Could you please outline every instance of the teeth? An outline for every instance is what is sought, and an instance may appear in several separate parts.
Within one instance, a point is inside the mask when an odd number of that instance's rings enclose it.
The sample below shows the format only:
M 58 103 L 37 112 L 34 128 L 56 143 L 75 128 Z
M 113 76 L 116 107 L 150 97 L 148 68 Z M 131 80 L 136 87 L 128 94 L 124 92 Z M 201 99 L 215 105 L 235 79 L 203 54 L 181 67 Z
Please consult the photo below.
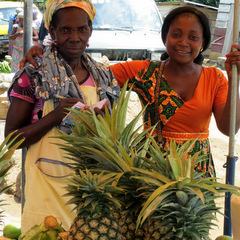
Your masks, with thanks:
M 178 50 L 178 52 L 183 53 L 188 53 L 185 51 Z

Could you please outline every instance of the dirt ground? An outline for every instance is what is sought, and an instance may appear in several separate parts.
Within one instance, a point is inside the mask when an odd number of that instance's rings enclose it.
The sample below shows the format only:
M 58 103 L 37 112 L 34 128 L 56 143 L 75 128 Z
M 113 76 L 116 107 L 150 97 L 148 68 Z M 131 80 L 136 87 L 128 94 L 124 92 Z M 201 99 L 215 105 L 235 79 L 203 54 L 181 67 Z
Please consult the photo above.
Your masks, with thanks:
M 214 120 L 212 120 L 210 127 L 210 140 L 216 168 L 217 176 L 220 182 L 225 182 L 225 175 L 226 169 L 222 167 L 226 161 L 226 158 L 228 154 L 228 143 L 229 139 L 218 131 Z M 5 224 L 11 223 L 20 226 L 21 216 L 21 204 L 19 201 L 19 197 L 14 196 L 16 193 L 16 184 L 12 189 L 12 194 L 4 194 L 0 197 L 8 204 L 4 206 L 5 216 L 4 225 L 0 227 L 0 232 Z M 13 168 L 8 177 L 8 181 L 12 183 L 16 183 L 17 176 L 18 176 L 21 170 L 21 157 L 22 155 L 21 150 L 17 150 L 14 155 L 13 158 L 16 164 L 17 165 Z M 137 98 L 135 94 L 133 93 L 130 101 L 128 113 L 128 122 L 140 111 L 140 105 Z M 219 225 L 213 229 L 210 233 L 210 237 L 214 240 L 218 236 L 223 234 L 223 216 L 218 215 L 218 222 L 215 224 Z M 235 153 L 236 157 L 240 155 L 240 132 L 236 136 Z M 235 185 L 240 186 L 240 175 L 238 174 L 240 171 L 240 165 L 239 160 L 236 164 L 236 174 Z M 0 119 L 0 137 L 2 137 L 4 129 L 5 121 Z M 224 199 L 222 199 L 218 203 L 222 208 L 222 212 L 224 208 Z

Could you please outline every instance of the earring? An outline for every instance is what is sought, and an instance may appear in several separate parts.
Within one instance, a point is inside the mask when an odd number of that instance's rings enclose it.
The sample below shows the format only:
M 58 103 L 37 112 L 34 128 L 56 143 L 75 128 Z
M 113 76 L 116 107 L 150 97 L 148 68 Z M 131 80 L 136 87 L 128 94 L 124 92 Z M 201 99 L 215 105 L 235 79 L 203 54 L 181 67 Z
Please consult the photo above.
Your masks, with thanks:
M 87 43 L 86 47 L 89 47 L 90 45 L 91 44 Z
M 53 42 L 53 43 L 56 47 L 58 45 L 56 41 Z
M 200 50 L 200 53 L 203 52 L 203 46 Z

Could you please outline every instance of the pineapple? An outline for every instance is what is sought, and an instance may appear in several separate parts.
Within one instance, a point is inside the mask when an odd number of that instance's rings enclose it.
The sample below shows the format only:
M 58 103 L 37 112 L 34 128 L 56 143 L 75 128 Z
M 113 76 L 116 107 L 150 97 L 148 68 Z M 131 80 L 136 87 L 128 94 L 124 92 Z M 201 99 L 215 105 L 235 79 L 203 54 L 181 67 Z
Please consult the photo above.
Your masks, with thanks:
M 0 146 L 0 194 L 2 194 L 8 190 L 11 186 L 6 186 L 5 182 L 4 181 L 5 177 L 14 164 L 10 162 L 11 158 L 11 157 L 16 149 L 19 147 L 24 140 L 24 139 L 21 140 L 13 145 L 14 141 L 16 141 L 16 140 L 18 136 L 17 136 L 12 140 L 10 142 L 11 136 L 12 138 L 13 133 L 8 136 L 7 136 Z M 3 211 L 0 211 L 0 223 L 3 223 L 3 218 L 4 216 Z M 4 205 L 3 200 L 0 200 L 0 206 L 2 206 Z
M 72 115 L 75 120 L 75 124 L 72 130 L 73 134 L 60 137 L 68 143 L 60 146 L 68 153 L 68 158 L 74 161 L 73 167 L 76 173 L 75 177 L 79 176 L 81 179 L 83 174 L 79 175 L 79 170 L 84 171 L 86 169 L 93 174 L 98 174 L 102 171 L 118 175 L 117 187 L 121 190 L 117 197 L 121 203 L 121 209 L 113 209 L 114 214 L 110 214 L 115 217 L 115 219 L 120 228 L 123 239 L 130 240 L 143 239 L 145 230 L 139 228 L 136 234 L 136 221 L 142 202 L 142 198 L 139 198 L 137 189 L 141 187 L 140 182 L 136 179 L 130 178 L 133 174 L 132 167 L 140 167 L 146 155 L 147 146 L 150 142 L 146 137 L 147 131 L 139 133 L 141 127 L 135 128 L 144 110 L 133 120 L 126 126 L 126 117 L 128 102 L 131 91 L 126 94 L 126 84 L 122 89 L 118 104 L 113 106 L 112 115 L 106 109 L 106 115 L 103 117 L 86 112 L 85 113 L 72 110 Z M 85 219 L 85 212 L 81 212 L 82 204 L 77 207 L 79 213 L 74 222 L 70 230 L 74 237 L 86 227 L 81 225 L 82 221 L 78 218 Z M 76 200 L 80 198 L 78 191 L 69 191 L 70 188 L 68 187 L 69 194 Z M 95 189 L 89 188 L 87 180 L 80 184 L 86 184 L 86 188 L 94 194 Z M 101 199 L 100 194 L 97 199 L 91 199 L 96 205 Z M 87 228 L 97 227 L 100 224 L 95 224 Z M 95 222 L 102 220 L 94 217 Z M 110 201 L 106 198 L 106 205 Z M 104 212 L 105 216 L 105 217 L 110 215 Z M 90 239 L 96 239 L 89 236 Z M 103 192 L 103 199 L 105 197 Z
M 220 212 L 220 208 L 216 206 L 215 199 L 219 197 L 224 197 L 224 192 L 232 192 L 237 193 L 239 188 L 234 186 L 218 183 L 215 178 L 203 178 L 202 175 L 195 172 L 194 167 L 197 162 L 205 160 L 203 156 L 198 153 L 192 156 L 187 155 L 194 142 L 194 141 L 185 142 L 182 146 L 178 146 L 175 142 L 171 142 L 167 153 L 162 153 L 153 138 L 153 144 L 149 148 L 151 157 L 146 163 L 145 170 L 137 168 L 134 169 L 138 175 L 134 177 L 146 183 L 146 186 L 140 190 L 144 192 L 146 200 L 138 217 L 137 226 L 141 226 L 146 220 L 149 225 L 155 227 L 149 227 L 146 235 L 154 237 L 152 239 L 176 240 L 191 239 L 195 240 L 199 239 L 209 239 L 209 230 L 215 225 L 212 221 L 216 219 L 216 213 Z
M 71 184 L 67 187 L 68 195 L 76 196 L 69 202 L 75 204 L 78 213 L 70 229 L 68 237 L 69 240 L 80 239 L 108 239 L 121 240 L 123 239 L 120 232 L 120 228 L 117 222 L 117 217 L 114 215 L 115 211 L 121 207 L 121 202 L 114 196 L 119 194 L 122 190 L 117 187 L 116 183 L 118 180 L 118 174 L 105 174 L 102 172 L 99 174 L 92 174 L 87 168 L 85 171 L 79 170 L 79 174 L 73 176 L 70 180 Z

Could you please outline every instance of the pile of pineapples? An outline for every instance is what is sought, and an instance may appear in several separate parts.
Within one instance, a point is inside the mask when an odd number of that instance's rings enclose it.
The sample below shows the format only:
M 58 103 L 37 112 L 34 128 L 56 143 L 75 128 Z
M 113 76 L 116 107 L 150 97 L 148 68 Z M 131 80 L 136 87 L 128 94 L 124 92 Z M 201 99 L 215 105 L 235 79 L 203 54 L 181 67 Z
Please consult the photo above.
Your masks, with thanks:
M 145 109 L 140 112 L 137 117 L 128 124 L 126 122 L 127 107 L 131 91 L 126 92 L 126 84 L 122 89 L 118 104 L 114 106 L 111 116 L 107 109 L 104 117 L 89 113 L 85 113 L 72 110 L 72 116 L 75 122 L 71 135 L 65 135 L 60 137 L 66 141 L 65 145 L 60 146 L 68 152 L 68 158 L 74 161 L 73 167 L 76 173 L 70 178 L 70 182 L 67 187 L 68 193 L 72 197 L 69 203 L 75 203 L 77 215 L 69 231 L 68 240 L 82 239 L 95 240 L 105 239 L 134 240 L 147 239 L 158 240 L 209 239 L 209 231 L 214 225 L 213 221 L 220 210 L 215 203 L 215 198 L 222 197 L 225 192 L 237 192 L 237 187 L 218 183 L 214 178 L 203 178 L 194 171 L 195 164 L 204 160 L 203 156 L 197 154 L 189 157 L 188 152 L 194 142 L 188 142 L 180 146 L 172 142 L 166 152 L 162 151 L 152 136 L 153 127 L 143 132 L 139 131 L 141 127 L 136 128 L 137 123 Z

